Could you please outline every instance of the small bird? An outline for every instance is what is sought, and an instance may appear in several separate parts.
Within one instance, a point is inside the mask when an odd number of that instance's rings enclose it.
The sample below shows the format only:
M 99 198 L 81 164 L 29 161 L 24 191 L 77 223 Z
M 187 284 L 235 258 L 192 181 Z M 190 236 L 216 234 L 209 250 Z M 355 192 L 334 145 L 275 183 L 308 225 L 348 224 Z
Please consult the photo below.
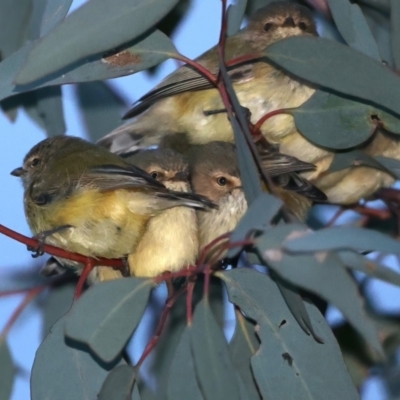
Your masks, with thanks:
M 138 103 L 126 114 L 125 118 L 136 117 L 97 142 L 118 154 L 144 147 L 172 142 L 175 147 L 187 144 L 202 144 L 212 141 L 233 141 L 233 132 L 225 113 L 211 113 L 224 108 L 218 91 L 206 78 L 191 66 L 185 64 L 167 77 L 156 87 L 140 99 Z M 311 13 L 307 8 L 295 3 L 280 1 L 271 3 L 258 11 L 250 18 L 248 26 L 226 39 L 224 59 L 228 62 L 247 55 L 259 55 L 257 59 L 229 67 L 229 74 L 241 105 L 249 109 L 254 123 L 267 113 L 276 109 L 298 107 L 314 93 L 314 89 L 287 75 L 270 64 L 260 55 L 269 45 L 286 37 L 300 35 L 317 35 L 316 26 Z M 291 115 L 279 115 L 268 120 L 262 127 L 262 132 L 271 143 L 286 142 L 286 138 L 294 133 L 299 137 Z M 219 68 L 218 47 L 214 47 L 195 60 L 217 76 Z M 298 157 L 297 144 L 288 148 L 284 153 L 309 161 L 306 157 Z
M 12 175 L 21 177 L 24 188 L 24 203 L 27 220 L 32 231 L 41 242 L 50 244 L 72 252 L 92 257 L 121 258 L 131 254 L 145 232 L 149 220 L 167 209 L 179 206 L 207 209 L 215 207 L 213 203 L 204 197 L 195 194 L 171 191 L 144 171 L 128 163 L 118 156 L 101 147 L 75 137 L 57 136 L 42 141 L 33 147 L 24 158 L 23 166 L 12 171 Z M 59 258 L 60 263 L 75 267 L 78 271 L 82 269 L 81 264 Z
M 192 146 L 188 153 L 188 157 L 190 165 L 191 184 L 194 192 L 207 197 L 219 205 L 218 209 L 212 210 L 206 213 L 197 212 L 198 222 L 199 249 L 203 248 L 216 238 L 234 229 L 247 210 L 247 202 L 243 190 L 236 158 L 235 148 L 233 144 L 226 142 L 216 141 L 203 145 L 198 145 Z
M 176 148 L 181 151 L 191 144 L 202 144 L 217 140 L 233 142 L 233 132 L 225 113 L 214 113 L 224 108 L 217 89 L 202 75 L 191 66 L 185 64 L 167 77 L 157 86 L 141 98 L 125 116 L 132 119 L 100 140 L 99 144 L 108 147 L 112 152 L 121 153 L 138 148 L 154 145 Z M 280 152 L 316 166 L 315 170 L 300 174 L 326 194 L 330 203 L 351 204 L 371 195 L 380 188 L 390 186 L 396 180 L 389 173 L 365 166 L 356 166 L 332 173 L 328 171 L 335 153 L 310 142 L 296 129 L 292 115 L 280 114 L 268 119 L 261 128 L 262 133 L 269 143 L 279 145 Z M 315 93 L 315 87 L 275 67 L 262 57 L 252 61 L 245 61 L 237 65 L 228 66 L 228 72 L 241 105 L 250 110 L 252 123 L 256 123 L 261 117 L 274 110 L 299 107 Z M 271 3 L 260 9 L 250 18 L 247 26 L 226 40 L 225 59 L 227 63 L 243 56 L 262 53 L 269 45 L 288 37 L 304 35 L 318 36 L 316 25 L 309 10 L 298 4 L 285 1 Z M 380 130 L 366 143 L 358 147 L 369 155 L 400 159 L 400 141 L 397 136 Z M 218 56 L 217 47 L 213 47 L 195 60 L 216 76 L 218 72 Z
M 235 146 L 229 142 L 216 141 L 201 145 L 192 145 L 187 155 L 190 165 L 191 182 L 194 193 L 204 195 L 217 204 L 220 208 L 206 212 L 197 211 L 199 227 L 199 247 L 203 247 L 219 236 L 233 230 L 246 211 L 247 204 L 243 190 L 236 155 Z M 280 198 L 291 213 L 303 221 L 312 204 L 312 198 L 324 195 L 302 178 L 298 176 L 293 165 L 298 165 L 299 170 L 306 165 L 293 158 L 282 156 L 283 163 L 279 161 L 278 154 L 263 157 L 263 168 L 274 184 L 274 193 Z M 305 195 L 309 194 L 309 198 Z
M 131 274 L 138 277 L 153 277 L 165 272 L 176 272 L 189 265 L 194 265 L 198 254 L 198 233 L 196 213 L 193 208 L 185 207 L 175 207 L 164 211 L 149 220 L 146 230 L 135 249 L 128 257 L 128 262 Z M 191 192 L 189 180 L 189 166 L 185 157 L 171 149 L 145 150 L 128 157 L 124 157 L 125 161 L 144 170 L 153 178 L 164 184 L 167 189 L 177 192 Z

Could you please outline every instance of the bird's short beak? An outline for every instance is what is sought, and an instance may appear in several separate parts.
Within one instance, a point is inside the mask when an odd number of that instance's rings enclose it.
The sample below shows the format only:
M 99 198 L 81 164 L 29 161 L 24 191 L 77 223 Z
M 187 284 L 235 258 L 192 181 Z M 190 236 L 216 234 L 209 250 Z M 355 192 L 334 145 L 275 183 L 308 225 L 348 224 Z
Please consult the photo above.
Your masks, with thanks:
M 10 174 L 14 176 L 18 177 L 22 176 L 25 172 L 26 174 L 26 169 L 25 171 L 22 167 L 21 167 L 14 169 Z
M 284 22 L 282 26 L 285 27 L 292 27 L 294 28 L 296 26 L 294 21 L 292 17 L 287 17 Z
M 186 182 L 188 179 L 187 174 L 184 172 L 177 172 L 173 178 L 171 180 L 175 182 Z

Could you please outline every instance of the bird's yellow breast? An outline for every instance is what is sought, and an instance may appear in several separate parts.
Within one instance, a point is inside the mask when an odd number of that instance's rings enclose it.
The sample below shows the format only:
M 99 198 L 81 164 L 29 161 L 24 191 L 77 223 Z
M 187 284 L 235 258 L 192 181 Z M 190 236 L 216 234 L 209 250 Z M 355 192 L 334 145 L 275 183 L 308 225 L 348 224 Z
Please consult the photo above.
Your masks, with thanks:
M 112 258 L 119 258 L 130 253 L 144 231 L 149 215 L 132 212 L 132 199 L 136 192 L 121 189 L 116 191 L 102 192 L 95 190 L 87 190 L 79 192 L 66 199 L 55 201 L 45 206 L 38 206 L 28 200 L 27 209 L 27 214 L 30 225 L 35 234 L 69 224 L 74 228 L 69 228 L 49 236 L 46 242 L 70 251 L 90 256 Z

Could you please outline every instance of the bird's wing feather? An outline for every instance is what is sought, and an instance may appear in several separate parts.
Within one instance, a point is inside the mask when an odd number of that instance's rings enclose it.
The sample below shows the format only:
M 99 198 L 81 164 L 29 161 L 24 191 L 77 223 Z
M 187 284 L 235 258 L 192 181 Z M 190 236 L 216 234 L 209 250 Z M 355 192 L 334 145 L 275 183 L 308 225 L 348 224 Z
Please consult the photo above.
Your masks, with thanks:
M 134 188 L 144 188 L 160 190 L 166 190 L 164 185 L 154 179 L 144 171 L 137 167 L 133 166 L 103 165 L 98 167 L 93 168 L 81 175 L 77 181 L 77 184 L 81 187 L 93 188 L 103 191 Z
M 214 88 L 214 85 L 204 76 L 190 66 L 183 66 L 164 80 L 162 83 L 139 99 L 137 104 L 124 115 L 123 119 L 128 119 L 140 114 L 157 101 L 164 98 L 190 91 L 204 90 Z M 228 68 L 231 79 L 233 83 L 238 84 L 245 82 L 253 78 L 253 65 L 249 63 Z M 211 70 L 214 76 L 218 74 L 218 70 Z

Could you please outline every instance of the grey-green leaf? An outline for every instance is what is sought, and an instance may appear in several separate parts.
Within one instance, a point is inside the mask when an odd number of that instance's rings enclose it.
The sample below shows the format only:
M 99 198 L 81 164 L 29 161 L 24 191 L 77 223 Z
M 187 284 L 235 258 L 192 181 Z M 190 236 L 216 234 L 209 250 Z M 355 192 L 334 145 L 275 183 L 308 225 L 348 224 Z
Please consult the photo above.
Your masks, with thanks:
M 82 83 L 77 86 L 77 96 L 88 136 L 92 142 L 95 142 L 108 133 L 120 125 L 122 112 L 126 109 L 126 104 L 114 89 L 108 83 L 100 81 Z
M 186 327 L 184 331 L 182 332 L 179 343 L 175 351 L 175 354 L 169 367 L 169 373 L 167 387 L 167 396 L 168 400 L 184 400 L 188 399 L 193 400 L 202 400 L 203 396 L 197 383 L 193 357 L 191 350 L 191 328 Z
M 40 37 L 46 36 L 49 32 L 57 26 L 66 16 L 71 5 L 73 0 L 47 0 L 42 19 L 42 24 L 40 30 Z
M 381 163 L 380 163 L 374 158 L 365 153 L 361 150 L 354 150 L 346 152 L 335 153 L 334 157 L 329 167 L 328 172 L 335 172 L 351 167 L 366 166 L 377 169 L 382 170 L 386 170 Z
M 32 10 L 32 5 L 31 0 L 22 0 L 18 1 L 10 0 L 2 0 L 0 3 L 0 47 L 1 61 L 3 61 L 20 48 L 27 37 L 28 33 L 28 28 Z
M 382 156 L 376 156 L 375 159 L 385 168 L 389 171 L 398 179 L 400 179 L 400 161 L 396 159 L 391 158 Z
M 98 396 L 98 400 L 127 400 L 132 398 L 133 391 L 133 387 L 135 383 L 135 370 L 132 366 L 128 365 L 121 365 L 116 367 L 109 373 L 102 386 L 100 392 Z
M 261 193 L 250 206 L 244 216 L 239 222 L 237 226 L 230 236 L 230 242 L 232 243 L 242 241 L 246 239 L 252 230 L 261 230 L 270 223 L 270 222 L 280 210 L 282 206 L 282 201 L 276 197 L 266 193 Z M 243 246 L 240 246 L 229 249 L 228 253 L 228 257 L 232 258 L 239 254 Z
M 292 284 L 316 294 L 328 302 L 336 306 L 356 329 L 360 332 L 376 351 L 379 357 L 382 353 L 381 345 L 376 331 L 366 316 L 362 299 L 358 292 L 357 286 L 348 273 L 343 264 L 336 254 L 332 253 L 300 254 L 291 255 L 282 250 L 289 241 L 284 241 L 285 237 L 307 237 L 306 231 L 302 232 L 293 227 L 289 230 L 290 225 L 266 230 L 257 240 L 257 247 L 266 264 L 283 279 Z M 321 231 L 316 232 L 318 236 Z
M 37 351 L 31 375 L 31 395 L 32 400 L 53 400 L 59 398 L 61 393 L 63 400 L 91 400 L 96 399 L 101 387 L 109 372 L 116 364 L 111 365 L 101 364 L 94 360 L 88 352 L 79 349 L 66 344 L 64 333 L 64 327 L 66 316 L 64 316 L 53 326 L 50 332 Z
M 6 400 L 10 399 L 14 382 L 15 375 L 16 369 L 13 363 L 9 349 L 7 344 L 4 338 L 0 338 L 0 391 L 0 399 Z
M 37 100 L 37 106 L 38 113 L 42 120 L 48 137 L 50 137 L 65 134 L 66 128 L 64 118 L 61 87 L 48 87 L 39 89 L 35 92 Z
M 324 91 L 317 91 L 312 97 L 299 107 L 295 109 L 291 112 L 294 117 L 296 126 L 305 137 L 317 145 L 329 148 L 342 150 L 354 147 L 368 140 L 376 128 L 371 118 L 371 107 L 356 101 L 346 99 Z
M 61 286 L 53 288 L 47 296 L 43 308 L 43 337 L 47 336 L 55 322 L 68 312 L 72 305 L 74 297 L 75 289 L 75 283 L 70 283 Z
M 0 101 L 12 95 L 13 94 L 18 94 L 14 92 L 15 86 L 13 81 L 15 77 L 16 71 L 18 71 L 25 61 L 28 55 L 34 44 L 32 42 L 27 44 L 0 63 Z
M 201 390 L 205 400 L 241 400 L 240 395 L 236 372 L 233 366 L 226 341 L 222 330 L 218 325 L 208 304 L 207 300 L 202 300 L 196 307 L 193 320 L 191 336 L 191 342 L 197 376 Z
M 235 115 L 231 120 L 236 146 L 236 150 L 241 179 L 247 202 L 250 204 L 263 192 L 262 189 L 256 164 L 249 146 L 253 143 L 248 127 L 248 123 L 245 119 L 242 107 L 241 107 L 236 94 L 233 88 L 232 83 L 227 73 L 225 66 L 221 63 L 220 68 L 221 75 L 232 104 Z
M 392 53 L 394 62 L 396 69 L 400 69 L 400 10 L 400 3 L 395 0 L 390 0 L 390 19 L 391 37 Z
M 258 326 L 257 333 L 261 341 L 261 347 L 252 358 L 251 363 L 257 384 L 264 399 L 291 399 L 295 395 L 296 400 L 309 399 L 321 400 L 321 392 L 325 400 L 350 399 L 359 399 L 357 392 L 352 383 L 345 366 L 338 346 L 330 328 L 323 317 L 313 305 L 307 304 L 307 310 L 318 334 L 324 339 L 324 344 L 320 344 L 302 331 L 284 301 L 276 285 L 269 276 L 246 268 L 242 268 L 217 274 L 224 280 L 228 290 L 230 301 L 239 306 L 248 316 L 256 321 Z
M 112 361 L 120 354 L 139 322 L 145 309 L 151 288 L 155 283 L 151 280 L 132 278 L 104 282 L 97 284 L 90 288 L 74 305 L 66 320 L 65 331 L 67 336 L 73 339 L 84 343 L 101 359 L 106 362 Z
M 388 236 L 376 231 L 355 227 L 333 227 L 322 229 L 316 232 L 309 233 L 300 237 L 285 241 L 283 247 L 287 250 L 293 252 L 314 252 L 336 250 L 349 250 L 372 251 L 377 251 L 385 253 L 400 253 L 400 242 Z
M 400 286 L 400 274 L 397 272 L 387 267 L 381 265 L 373 260 L 369 259 L 358 253 L 353 251 L 341 251 L 337 253 L 339 257 L 346 266 L 357 271 L 362 272 L 370 276 L 398 286 Z
M 337 27 L 342 36 L 349 45 L 353 48 L 375 59 L 380 61 L 380 56 L 377 44 L 374 38 L 366 20 L 359 6 L 355 4 L 350 3 L 349 0 L 328 0 L 331 13 Z
M 233 364 L 241 379 L 249 395 L 250 399 L 260 399 L 260 395 L 255 382 L 250 363 L 251 357 L 255 354 L 258 349 L 260 344 L 255 332 L 255 324 L 243 315 L 241 311 L 237 309 L 236 312 L 236 325 L 234 333 L 229 345 L 229 350 Z
M 387 108 L 400 115 L 400 77 L 383 64 L 348 47 L 337 42 L 325 39 L 304 36 L 288 38 L 273 44 L 266 49 L 265 53 L 268 58 L 286 70 L 295 75 L 311 82 L 347 95 L 353 96 Z M 372 79 L 380 85 L 368 84 Z
M 76 62 L 64 69 L 58 72 L 31 84 L 20 86 L 16 86 L 15 90 L 20 92 L 30 90 L 39 87 L 104 80 L 129 75 L 154 66 L 169 58 L 177 55 L 177 51 L 172 42 L 167 36 L 160 31 L 156 30 L 144 38 L 134 42 L 116 52 L 108 54 L 98 54 Z
M 234 35 L 240 29 L 243 18 L 244 17 L 247 4 L 247 0 L 236 0 L 236 3 L 229 5 L 227 12 L 227 19 L 228 17 L 227 24 L 228 24 L 227 29 L 227 35 L 230 36 Z
M 86 3 L 67 18 L 45 37 L 41 39 L 35 48 L 31 52 L 27 63 L 18 75 L 17 84 L 26 84 L 41 78 L 83 58 L 115 48 L 141 35 L 156 24 L 162 18 L 177 4 L 178 0 L 138 0 L 134 2 L 130 0 L 94 0 Z M 88 23 L 88 21 L 96 21 L 96 23 Z

